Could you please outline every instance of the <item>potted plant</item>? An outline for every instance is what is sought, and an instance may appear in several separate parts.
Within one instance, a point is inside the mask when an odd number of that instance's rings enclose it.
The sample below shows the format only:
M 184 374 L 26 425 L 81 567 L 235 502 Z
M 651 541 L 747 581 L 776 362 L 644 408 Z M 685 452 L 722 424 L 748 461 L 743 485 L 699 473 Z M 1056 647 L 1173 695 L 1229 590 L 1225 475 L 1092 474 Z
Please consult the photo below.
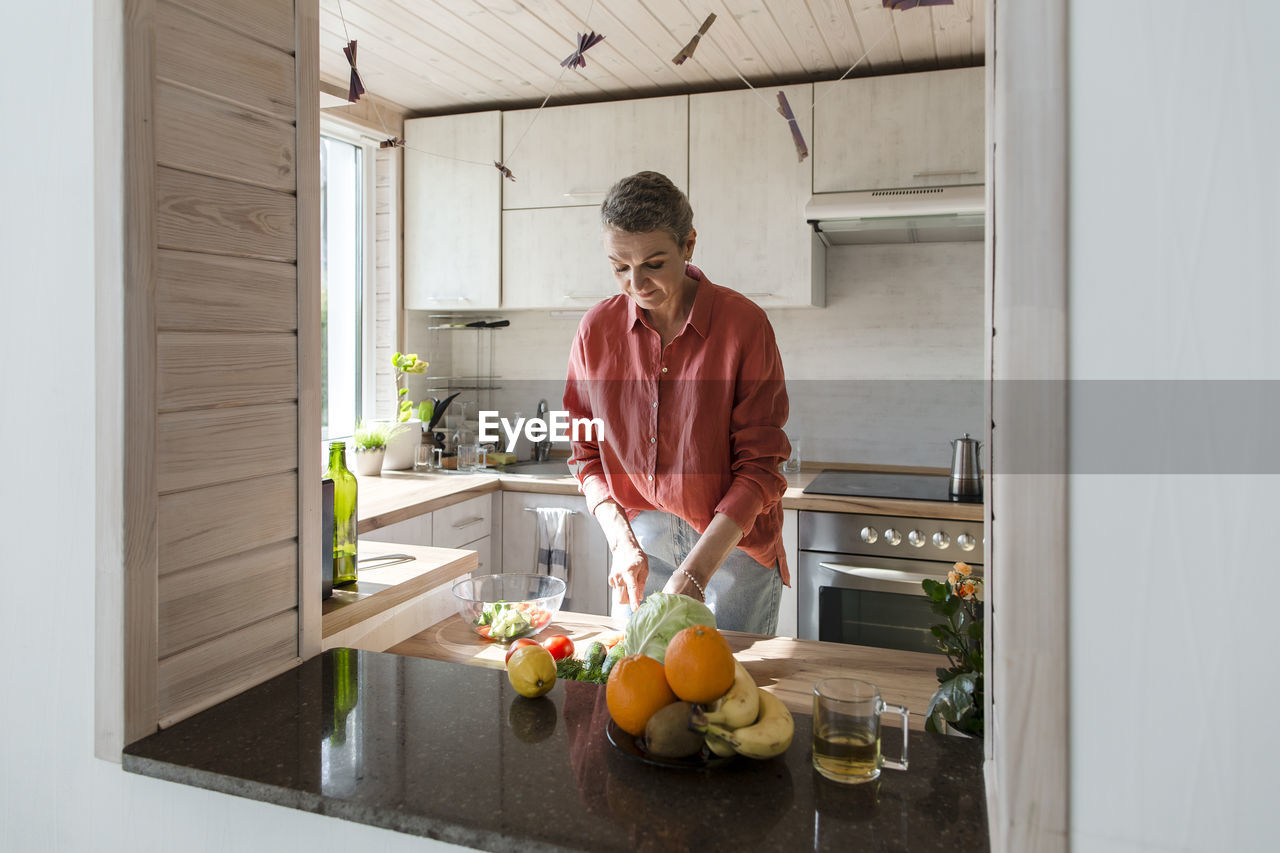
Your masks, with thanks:
M 395 372 L 395 385 L 397 389 L 397 406 L 394 421 L 407 426 L 387 446 L 383 467 L 387 470 L 406 470 L 413 467 L 416 448 L 421 442 L 422 426 L 430 417 L 430 400 L 416 405 L 408 398 L 407 375 L 423 375 L 430 363 L 419 359 L 416 353 L 403 354 L 396 351 L 390 359 Z
M 384 457 L 388 444 L 397 435 L 406 431 L 407 427 L 403 424 L 378 422 L 368 423 L 360 420 L 356 426 L 352 441 L 355 454 L 355 472 L 362 476 L 378 476 L 382 469 Z
M 936 671 L 940 685 L 932 696 L 926 714 L 925 730 L 933 732 L 948 731 L 982 738 L 984 733 L 983 636 L 982 579 L 973 577 L 971 567 L 963 562 L 956 562 L 945 583 L 929 579 L 923 580 L 922 585 L 931 602 L 931 609 L 946 621 L 930 628 L 938 643 L 938 648 L 949 658 L 950 666 Z

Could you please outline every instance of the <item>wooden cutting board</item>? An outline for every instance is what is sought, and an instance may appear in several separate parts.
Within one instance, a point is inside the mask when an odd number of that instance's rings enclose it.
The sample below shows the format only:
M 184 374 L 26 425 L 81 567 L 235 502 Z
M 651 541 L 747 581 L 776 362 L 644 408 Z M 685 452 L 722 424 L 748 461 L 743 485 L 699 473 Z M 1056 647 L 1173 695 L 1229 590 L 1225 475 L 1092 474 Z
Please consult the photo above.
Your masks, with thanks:
M 815 682 L 830 677 L 853 677 L 878 685 L 884 702 L 905 705 L 911 712 L 911 728 L 924 730 L 924 711 L 937 684 L 935 668 L 946 664 L 945 656 L 723 631 L 732 649 L 759 686 L 779 697 L 795 713 L 812 714 L 812 692 Z M 461 617 L 454 615 L 386 650 L 390 653 L 503 669 L 506 646 L 481 639 Z M 562 611 L 538 637 L 566 634 L 581 653 L 591 641 L 620 632 L 625 622 L 608 617 Z

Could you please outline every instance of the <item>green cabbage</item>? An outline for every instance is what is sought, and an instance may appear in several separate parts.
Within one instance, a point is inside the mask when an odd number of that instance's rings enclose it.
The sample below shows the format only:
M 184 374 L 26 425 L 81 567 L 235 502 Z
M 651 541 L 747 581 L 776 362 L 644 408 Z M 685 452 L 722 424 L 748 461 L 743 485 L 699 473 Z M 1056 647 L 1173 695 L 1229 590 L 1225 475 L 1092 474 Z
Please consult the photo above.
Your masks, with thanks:
M 666 649 L 676 633 L 685 628 L 696 625 L 716 626 L 714 614 L 706 605 L 690 597 L 679 594 L 653 593 L 644 598 L 641 604 L 631 615 L 624 631 L 624 637 L 621 643 L 624 655 L 643 654 L 664 662 Z

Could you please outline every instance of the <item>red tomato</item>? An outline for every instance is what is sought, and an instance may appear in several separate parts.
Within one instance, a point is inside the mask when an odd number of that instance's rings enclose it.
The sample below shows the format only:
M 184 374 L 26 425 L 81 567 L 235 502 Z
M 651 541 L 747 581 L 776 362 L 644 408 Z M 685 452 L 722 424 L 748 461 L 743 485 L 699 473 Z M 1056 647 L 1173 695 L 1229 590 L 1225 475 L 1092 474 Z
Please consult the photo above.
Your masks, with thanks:
M 552 655 L 557 662 L 571 657 L 574 653 L 574 645 L 568 637 L 563 635 L 555 635 L 546 639 L 542 644 Z
M 504 661 L 508 662 L 515 651 L 521 647 L 533 645 L 538 645 L 537 641 L 530 638 L 522 638 L 512 643 L 505 656 Z

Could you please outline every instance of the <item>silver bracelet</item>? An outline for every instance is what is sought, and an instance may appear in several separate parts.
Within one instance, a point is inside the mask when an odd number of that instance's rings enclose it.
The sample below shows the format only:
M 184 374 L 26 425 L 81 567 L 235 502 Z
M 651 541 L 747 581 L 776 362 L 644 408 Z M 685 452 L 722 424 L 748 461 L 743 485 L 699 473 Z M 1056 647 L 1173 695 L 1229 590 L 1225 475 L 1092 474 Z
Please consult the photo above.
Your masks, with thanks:
M 682 567 L 678 567 L 676 572 L 685 574 L 698 590 L 704 603 L 706 599 L 705 591 L 704 589 L 694 576 Z

